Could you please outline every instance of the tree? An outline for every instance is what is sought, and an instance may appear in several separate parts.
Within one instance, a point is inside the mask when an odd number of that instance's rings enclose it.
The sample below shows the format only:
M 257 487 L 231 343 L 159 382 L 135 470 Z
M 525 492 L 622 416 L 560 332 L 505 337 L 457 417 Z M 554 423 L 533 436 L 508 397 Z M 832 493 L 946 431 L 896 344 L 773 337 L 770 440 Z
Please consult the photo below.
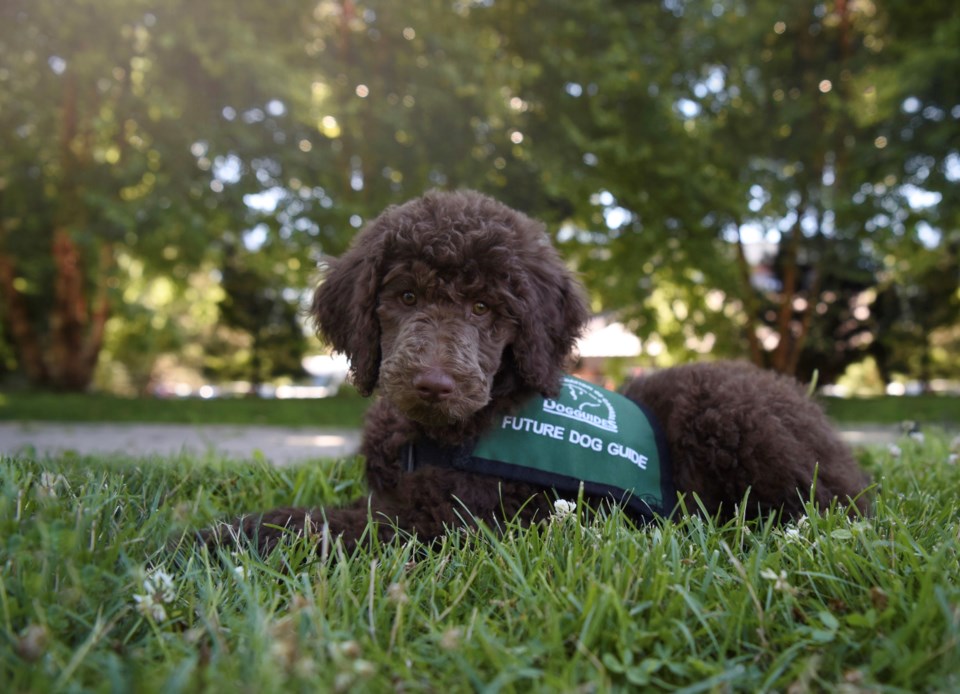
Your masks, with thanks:
M 949 342 L 960 321 L 960 127 L 960 14 L 940 3 L 888 0 L 876 20 L 883 23 L 889 58 L 872 66 L 869 76 L 877 87 L 875 105 L 860 116 L 880 126 L 889 152 L 900 164 L 897 182 L 910 192 L 906 206 L 896 211 L 890 204 L 879 210 L 873 224 L 890 226 L 894 232 L 875 248 L 883 263 L 877 303 L 880 328 L 872 352 L 885 378 L 894 370 L 927 383 L 935 375 L 957 378 L 957 365 Z
M 511 139 L 510 108 L 500 92 L 500 79 L 516 69 L 495 59 L 497 36 L 489 31 L 472 32 L 466 7 L 457 10 L 438 0 L 406 9 L 382 1 L 361 5 L 350 0 L 270 7 L 257 3 L 120 0 L 10 0 L 0 11 L 0 82 L 0 130 L 5 138 L 0 153 L 0 315 L 8 341 L 31 384 L 78 390 L 89 384 L 103 341 L 104 329 L 125 281 L 116 259 L 126 254 L 144 261 L 148 272 L 170 275 L 180 282 L 219 245 L 243 243 L 258 250 L 260 266 L 272 268 L 277 287 L 303 286 L 313 270 L 309 256 L 341 251 L 353 231 L 382 208 L 434 185 L 494 187 L 507 192 L 523 189 L 525 163 Z
M 617 307 L 644 332 L 663 331 L 663 296 L 673 297 L 683 325 L 675 348 L 721 334 L 719 324 L 730 319 L 729 307 L 742 323 L 742 348 L 754 361 L 792 374 L 826 359 L 837 370 L 867 354 L 877 327 L 869 306 L 856 306 L 865 291 L 876 293 L 890 280 L 888 261 L 933 214 L 910 203 L 912 192 L 934 179 L 925 171 L 939 171 L 941 199 L 957 195 L 942 179 L 958 177 L 956 79 L 944 89 L 942 75 L 955 75 L 960 53 L 955 12 L 931 1 L 914 14 L 912 5 L 808 1 L 797 3 L 630 3 L 611 1 L 600 3 L 549 3 L 554 22 L 519 22 L 507 46 L 541 69 L 528 74 L 520 96 L 535 106 L 527 124 L 537 160 L 550 162 L 556 188 L 576 192 L 573 219 L 582 231 L 573 254 L 604 307 Z M 756 288 L 747 256 L 748 235 L 775 244 L 776 290 Z M 501 17 L 517 12 L 542 16 L 545 4 L 497 2 Z M 925 113 L 899 132 L 889 124 L 892 114 L 915 101 L 908 110 Z M 901 141 L 923 152 L 927 166 L 904 154 Z M 915 279 L 909 271 L 899 278 L 910 285 Z M 718 295 L 729 305 L 715 311 Z M 898 79 L 909 64 L 911 79 Z
M 79 390 L 89 384 L 103 341 L 104 329 L 123 279 L 116 262 L 122 252 L 145 260 L 151 271 L 185 277 L 210 248 L 210 241 L 227 228 L 241 227 L 248 213 L 242 194 L 260 189 L 233 172 L 230 146 L 252 156 L 267 148 L 252 125 L 230 116 L 264 104 L 285 86 L 272 59 L 281 56 L 281 31 L 297 17 L 251 5 L 253 16 L 238 14 L 231 3 L 146 2 L 141 0 L 10 1 L 0 11 L 0 81 L 0 130 L 5 138 L 0 153 L 0 285 L 5 333 L 32 385 Z M 218 48 L 228 45 L 228 62 L 212 57 Z M 222 78 L 227 67 L 244 75 L 244 80 Z M 253 25 L 265 30 L 263 36 L 253 34 Z
M 476 187 L 551 223 L 561 247 L 588 283 L 596 310 L 615 311 L 640 333 L 661 339 L 676 360 L 699 351 L 743 355 L 783 371 L 804 373 L 818 363 L 836 370 L 869 352 L 884 321 L 879 302 L 892 286 L 927 285 L 925 252 L 940 256 L 955 242 L 960 216 L 958 129 L 960 19 L 934 0 L 760 2 L 509 0 L 481 3 L 321 0 L 313 4 L 168 0 L 9 0 L 0 9 L 0 315 L 5 343 L 33 384 L 78 389 L 89 383 L 109 315 L 130 316 L 121 291 L 126 279 L 118 258 L 137 258 L 146 273 L 184 283 L 192 270 L 236 248 L 247 269 L 279 291 L 308 285 L 317 259 L 341 252 L 354 232 L 380 210 L 433 187 Z M 777 289 L 758 289 L 747 257 L 749 236 L 775 244 Z M 926 295 L 941 328 L 954 319 L 937 290 Z
M 221 324 L 240 331 L 250 337 L 249 357 L 241 366 L 239 376 L 251 382 L 255 393 L 259 384 L 279 376 L 299 376 L 303 374 L 302 361 L 306 348 L 306 341 L 302 325 L 298 319 L 298 303 L 287 300 L 270 279 L 250 268 L 241 254 L 235 249 L 229 249 L 223 267 L 222 286 L 225 294 L 219 305 Z

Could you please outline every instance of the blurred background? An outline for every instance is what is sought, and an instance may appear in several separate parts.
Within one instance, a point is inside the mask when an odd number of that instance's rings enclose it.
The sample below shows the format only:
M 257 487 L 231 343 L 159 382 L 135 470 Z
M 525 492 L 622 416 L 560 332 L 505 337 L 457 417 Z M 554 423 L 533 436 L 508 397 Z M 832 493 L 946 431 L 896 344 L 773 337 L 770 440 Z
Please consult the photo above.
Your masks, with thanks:
M 341 253 L 357 230 L 385 208 L 433 188 L 478 188 L 547 223 L 561 252 L 586 283 L 596 316 L 581 348 L 581 372 L 613 384 L 632 371 L 721 356 L 745 358 L 846 394 L 956 391 L 960 374 L 960 13 L 956 3 L 938 0 L 654 1 L 616 0 L 289 0 L 4 0 L 0 6 L 0 384 L 6 391 L 52 390 L 174 397 L 255 394 L 280 397 L 329 396 L 341 386 L 347 365 L 315 340 L 302 315 L 324 257 Z

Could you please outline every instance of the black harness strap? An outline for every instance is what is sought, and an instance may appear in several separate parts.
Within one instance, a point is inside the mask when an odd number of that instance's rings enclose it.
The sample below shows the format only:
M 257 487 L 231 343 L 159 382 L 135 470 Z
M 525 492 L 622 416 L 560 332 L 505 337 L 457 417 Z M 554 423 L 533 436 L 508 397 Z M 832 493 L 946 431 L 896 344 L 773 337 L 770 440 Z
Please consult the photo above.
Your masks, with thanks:
M 662 503 L 649 499 L 642 499 L 620 488 L 505 462 L 472 456 L 475 442 L 459 446 L 445 446 L 429 439 L 422 439 L 405 445 L 401 451 L 401 458 L 405 473 L 412 473 L 427 466 L 456 470 L 500 478 L 534 485 L 554 490 L 559 495 L 576 498 L 582 485 L 585 494 L 598 498 L 604 498 L 628 509 L 645 522 L 650 522 L 659 517 L 670 517 L 674 508 L 666 506 L 676 499 L 666 448 L 662 443 L 662 438 L 658 436 L 661 446 L 660 460 L 662 480 Z

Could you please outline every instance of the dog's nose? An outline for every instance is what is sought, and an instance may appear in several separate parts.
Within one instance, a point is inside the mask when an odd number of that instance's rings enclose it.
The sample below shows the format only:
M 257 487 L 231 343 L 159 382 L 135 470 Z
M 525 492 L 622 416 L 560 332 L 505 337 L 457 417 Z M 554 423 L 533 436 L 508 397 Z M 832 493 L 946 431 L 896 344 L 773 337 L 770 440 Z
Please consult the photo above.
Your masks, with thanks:
M 430 368 L 416 375 L 413 381 L 413 385 L 419 395 L 423 400 L 432 401 L 438 401 L 446 399 L 453 394 L 455 387 L 455 383 L 451 377 L 440 368 Z

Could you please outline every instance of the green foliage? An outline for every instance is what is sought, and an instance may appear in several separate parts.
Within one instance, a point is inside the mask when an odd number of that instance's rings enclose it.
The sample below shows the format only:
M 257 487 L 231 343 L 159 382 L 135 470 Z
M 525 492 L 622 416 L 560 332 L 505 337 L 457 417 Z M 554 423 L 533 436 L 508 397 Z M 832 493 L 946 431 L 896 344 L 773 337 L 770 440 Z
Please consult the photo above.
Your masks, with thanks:
M 666 347 L 664 362 L 684 361 L 700 353 L 741 354 L 805 376 L 816 367 L 827 381 L 869 353 L 885 374 L 905 371 L 922 378 L 957 374 L 957 361 L 943 358 L 942 334 L 957 326 L 960 95 L 953 75 L 960 70 L 960 22 L 951 7 L 934 1 L 664 2 L 517 0 L 477 3 L 323 0 L 314 4 L 167 0 L 9 0 L 0 11 L 0 312 L 3 365 L 16 362 L 35 383 L 77 388 L 89 383 L 100 348 L 98 322 L 108 313 L 129 326 L 113 326 L 108 358 L 129 357 L 131 390 L 143 383 L 157 344 L 194 340 L 167 323 L 142 333 L 145 318 L 127 291 L 131 258 L 148 278 L 165 276 L 180 287 L 232 248 L 252 251 L 245 265 L 275 293 L 309 287 L 317 259 L 342 252 L 354 232 L 385 207 L 434 187 L 476 187 L 549 222 L 564 253 L 585 279 L 596 309 L 618 313 L 632 328 Z M 775 244 L 773 266 L 781 291 L 753 288 L 740 243 L 751 237 Z M 61 355 L 90 351 L 67 380 Z M 70 239 L 70 254 L 52 253 L 56 238 Z
M 723 354 L 750 352 L 753 359 L 807 377 L 815 368 L 829 381 L 869 353 L 881 360 L 892 349 L 870 349 L 879 339 L 913 351 L 927 351 L 930 330 L 956 324 L 956 219 L 951 200 L 956 198 L 958 101 L 955 84 L 945 85 L 942 75 L 955 73 L 959 59 L 956 13 L 936 3 L 926 3 L 922 12 L 907 3 L 847 3 L 813 0 L 796 3 L 636 3 L 498 2 L 489 10 L 508 38 L 504 46 L 538 68 L 527 73 L 519 95 L 531 105 L 524 127 L 548 188 L 571 191 L 569 218 L 582 229 L 561 235 L 602 306 L 617 310 L 642 334 L 659 336 L 673 359 L 690 358 L 714 340 Z M 750 271 L 736 249 L 745 240 L 773 243 L 773 269 L 781 289 L 760 291 L 750 285 Z M 861 298 L 898 285 L 901 298 L 920 291 L 937 308 L 922 312 L 928 325 L 918 326 L 919 309 L 893 315 Z M 946 291 L 923 291 L 923 257 L 939 258 Z M 663 291 L 681 302 L 680 332 L 676 316 L 661 311 Z M 917 365 L 892 357 L 886 368 L 920 373 Z M 553 21 L 524 22 L 524 18 L 549 14 Z M 711 308 L 719 296 L 726 305 L 723 312 Z M 903 327 L 888 331 L 891 320 Z
M 119 259 L 126 255 L 141 261 L 149 272 L 167 274 L 182 283 L 224 231 L 250 217 L 242 195 L 261 188 L 255 178 L 235 173 L 229 149 L 242 142 L 264 153 L 263 142 L 242 119 L 222 117 L 226 108 L 248 110 L 276 95 L 278 75 L 268 43 L 268 35 L 254 36 L 251 25 L 267 26 L 279 19 L 277 12 L 235 13 L 231 7 L 167 1 L 159 5 L 138 0 L 19 2 L 5 3 L 2 9 L 0 123 L 5 145 L 0 150 L 0 265 L 5 278 L 3 317 L 13 328 L 8 332 L 22 366 L 34 384 L 79 389 L 89 384 L 101 345 L 101 333 L 111 305 L 122 301 Z M 223 80 L 225 64 L 209 57 L 218 42 L 230 45 L 229 67 L 245 78 Z M 84 352 L 82 363 L 70 364 L 63 356 Z
M 250 338 L 249 359 L 241 365 L 237 373 L 226 374 L 221 371 L 218 375 L 221 380 L 226 376 L 259 384 L 280 376 L 300 376 L 304 373 L 301 364 L 306 348 L 306 339 L 303 326 L 299 320 L 299 304 L 286 299 L 281 291 L 269 279 L 250 267 L 241 254 L 231 247 L 226 256 L 222 273 L 223 298 L 219 304 L 221 324 L 242 332 Z
M 146 273 L 142 262 L 122 256 L 118 264 L 127 277 L 123 284 L 123 301 L 117 304 L 106 326 L 106 334 L 94 382 L 97 391 L 128 396 L 146 396 L 167 362 L 175 361 L 177 367 L 199 374 L 217 341 L 218 301 L 224 293 L 218 281 L 219 273 L 208 266 L 188 275 L 184 281 L 176 281 L 171 277 Z
M 947 691 L 957 689 L 958 623 L 957 509 L 952 492 L 960 481 L 960 467 L 949 463 L 947 442 L 929 438 L 924 445 L 905 439 L 899 459 L 877 449 L 861 454 L 878 483 L 874 517 L 849 521 L 839 508 L 779 527 L 767 522 L 717 524 L 694 517 L 638 530 L 616 512 L 590 519 L 576 512 L 527 530 L 509 526 L 501 533 L 453 533 L 435 548 L 402 539 L 343 556 L 333 546 L 327 560 L 309 552 L 310 543 L 292 540 L 267 559 L 245 552 L 212 557 L 192 547 L 184 532 L 237 512 L 283 503 L 332 504 L 360 494 L 359 467 L 353 461 L 282 469 L 194 459 L 1 461 L 0 466 L 0 639 L 0 678 L 17 691 L 112 689 L 146 691 L 222 690 L 475 689 L 543 691 L 640 688 L 749 691 L 853 688 L 867 690 Z

